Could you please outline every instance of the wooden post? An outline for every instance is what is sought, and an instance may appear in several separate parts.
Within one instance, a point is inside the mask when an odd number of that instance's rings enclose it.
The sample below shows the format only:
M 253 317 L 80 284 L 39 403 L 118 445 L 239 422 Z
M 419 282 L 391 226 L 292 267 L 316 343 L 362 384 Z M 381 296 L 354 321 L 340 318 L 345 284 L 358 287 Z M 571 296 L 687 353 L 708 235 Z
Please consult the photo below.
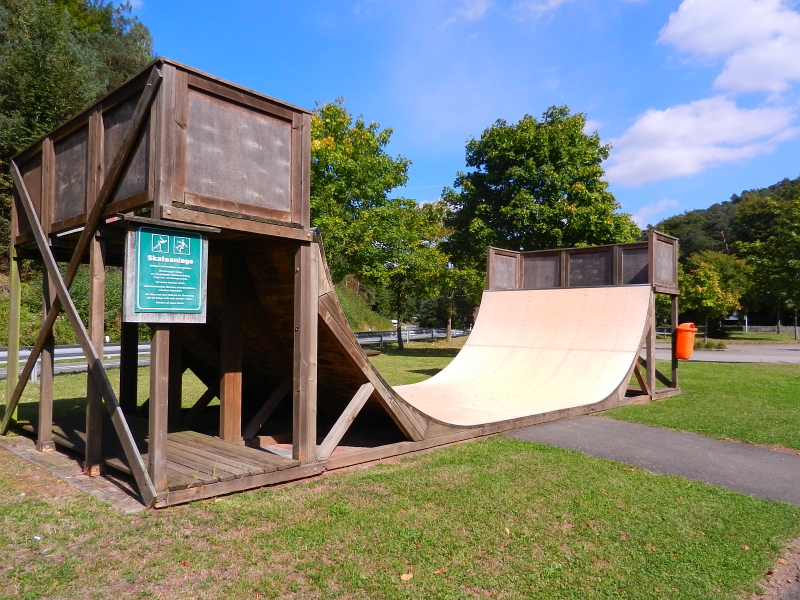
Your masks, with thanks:
M 14 241 L 12 236 L 9 259 L 10 264 L 9 285 L 9 315 L 7 352 L 8 350 L 6 384 L 6 410 L 8 410 L 10 401 L 17 385 L 19 374 L 20 321 L 21 299 L 21 285 Z M 16 420 L 17 412 L 15 406 L 12 418 Z
M 152 324 L 151 349 L 149 421 L 148 470 L 153 486 L 157 492 L 166 491 L 167 477 L 166 471 L 167 457 L 168 400 L 169 390 L 170 326 L 161 324 Z
M 316 458 L 317 377 L 318 309 L 318 252 L 309 245 L 305 244 L 299 246 L 295 256 L 294 317 L 293 414 L 293 458 L 304 463 L 314 462 Z
M 242 258 L 236 253 L 229 251 L 223 255 L 223 302 L 222 306 L 220 363 L 221 367 L 220 392 L 220 438 L 227 441 L 238 441 L 242 439 L 241 407 L 242 395 L 242 324 L 243 300 L 241 291 L 242 269 Z
M 672 387 L 677 388 L 679 387 L 678 376 L 678 360 L 676 354 L 677 328 L 678 324 L 678 296 L 674 295 L 671 298 L 671 327 L 672 331 L 671 350 L 671 359 L 672 379 L 671 383 Z
M 656 336 L 656 322 L 655 299 L 655 291 L 651 292 L 648 314 L 649 327 L 647 335 L 646 347 L 647 375 L 647 386 L 650 391 L 651 398 L 654 397 L 656 390 L 656 360 L 655 356 Z
M 52 437 L 53 395 L 54 361 L 54 338 L 52 334 L 46 340 L 41 357 L 40 396 L 37 435 L 37 450 L 44 452 L 49 452 L 55 449 Z M 56 293 L 46 269 L 43 272 L 43 319 L 51 307 Z
M 138 372 L 138 323 L 128 323 L 122 322 L 121 332 L 120 383 L 120 405 L 124 413 L 133 415 L 136 411 L 138 404 L 137 400 Z
M 105 305 L 105 242 L 96 238 L 91 241 L 90 251 L 89 326 L 89 335 L 101 361 L 103 357 Z M 90 373 L 87 380 L 86 436 L 85 459 L 84 469 L 89 475 L 96 476 L 100 474 L 100 464 L 102 456 L 102 391 L 97 384 L 94 378 Z
M 182 334 L 183 332 L 181 326 L 174 324 L 170 326 L 169 367 L 169 389 L 168 396 L 169 414 L 168 418 L 170 431 L 174 431 L 179 430 L 181 423 L 183 361 Z

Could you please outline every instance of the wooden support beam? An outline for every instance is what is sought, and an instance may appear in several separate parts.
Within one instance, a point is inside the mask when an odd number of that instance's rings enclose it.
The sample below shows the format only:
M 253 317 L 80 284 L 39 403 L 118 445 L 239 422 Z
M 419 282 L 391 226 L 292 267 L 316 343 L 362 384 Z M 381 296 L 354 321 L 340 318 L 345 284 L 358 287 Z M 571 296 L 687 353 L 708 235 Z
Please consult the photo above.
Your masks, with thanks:
M 634 374 L 641 389 L 643 393 L 649 396 L 653 394 L 652 393 L 641 371 L 639 363 L 634 366 Z
M 220 438 L 226 441 L 239 441 L 242 435 L 241 411 L 242 397 L 242 326 L 243 300 L 240 284 L 243 272 L 241 255 L 231 251 L 223 254 L 223 274 L 222 281 L 223 293 L 220 347 Z
M 655 357 L 656 343 L 656 324 L 655 301 L 655 293 L 651 291 L 648 312 L 648 330 L 646 344 L 647 376 L 647 385 L 652 394 L 656 388 L 656 361 Z
M 149 420 L 148 471 L 154 487 L 157 491 L 165 491 L 167 483 L 167 440 L 168 418 L 169 370 L 170 340 L 170 325 L 154 324 L 152 328 L 151 348 Z
M 672 387 L 670 378 L 663 374 L 657 369 L 655 369 L 655 376 L 657 380 L 667 387 Z M 658 391 L 656 388 L 656 392 Z
M 187 413 L 183 420 L 181 425 L 183 429 L 187 429 L 193 424 L 197 417 L 201 414 L 214 398 L 219 396 L 220 390 L 219 379 L 215 384 L 211 385 L 207 389 Z
M 180 430 L 182 417 L 182 379 L 184 371 L 183 358 L 183 330 L 181 325 L 177 324 L 170 325 L 169 358 L 168 425 L 170 431 Z
M 317 456 L 319 460 L 327 459 L 331 455 L 354 420 L 372 393 L 375 389 L 371 383 L 367 382 L 361 386 L 338 419 L 319 447 Z
M 105 302 L 105 242 L 96 238 L 91 241 L 89 273 L 90 277 L 89 298 L 89 335 L 101 361 L 103 356 L 104 336 Z M 102 454 L 102 391 L 96 383 L 93 376 L 89 373 L 87 381 L 86 436 L 84 471 L 91 476 L 96 476 L 100 474 Z
M 51 329 L 51 334 L 48 338 L 43 348 L 41 362 L 41 372 L 39 380 L 40 388 L 40 395 L 36 446 L 39 451 L 48 452 L 55 450 L 55 446 L 52 438 L 53 400 L 54 358 L 55 344 Z M 56 295 L 55 289 L 46 270 L 43 273 L 43 318 L 47 314 Z
M 12 242 L 9 253 L 9 306 L 8 323 L 6 393 L 6 405 L 4 417 L 2 434 L 6 433 L 8 423 L 12 418 L 16 419 L 16 404 L 12 404 L 11 400 L 18 383 L 19 375 L 20 322 L 21 300 L 21 286 L 19 268 L 12 234 Z
M 316 458 L 317 382 L 318 306 L 318 282 L 319 252 L 309 244 L 301 244 L 297 249 L 295 257 L 294 308 L 293 397 L 293 458 L 304 464 L 314 462 Z
M 244 428 L 242 434 L 243 439 L 252 439 L 258 432 L 284 398 L 292 388 L 293 375 L 288 375 L 270 395 L 264 404 Z
M 158 69 L 154 67 L 135 110 L 125 137 L 104 181 L 97 200 L 87 218 L 64 277 L 58 271 L 58 278 L 64 285 L 64 289 L 67 294 L 77 272 L 87 248 L 94 234 L 131 153 L 132 149 L 158 90 L 161 79 Z M 5 434 L 31 373 L 42 350 L 48 333 L 54 325 L 63 303 L 61 290 L 43 322 L 35 343 L 13 393 L 7 401 L 6 411 L 0 426 L 0 436 Z M 20 197 L 25 197 L 22 202 L 24 210 L 36 222 L 39 231 L 31 224 L 40 252 L 52 256 L 43 231 L 17 165 L 12 161 L 11 174 Z
M 120 386 L 120 404 L 125 414 L 133 414 L 137 411 L 138 379 L 138 323 L 123 322 L 121 328 Z
M 90 251 L 89 324 L 88 333 L 102 361 L 105 329 L 105 280 L 106 252 L 105 241 L 96 234 L 90 240 Z M 91 375 L 87 375 L 86 437 L 84 471 L 92 477 L 100 474 L 102 454 L 102 393 Z M 90 116 L 88 127 L 88 160 L 86 198 L 86 209 L 89 213 L 97 200 L 104 176 L 103 157 L 104 132 L 101 108 L 97 107 Z
M 89 371 L 94 377 L 101 389 L 118 436 L 145 505 L 149 507 L 155 502 L 156 493 L 145 467 L 127 423 L 124 418 L 115 394 L 95 348 L 87 332 L 69 293 L 67 285 L 62 277 L 48 244 L 35 210 L 16 163 L 11 161 L 11 173 L 16 187 L 50 278 L 55 287 L 57 296 L 48 315 L 53 314 L 60 301 L 81 347 L 87 359 Z M 47 330 L 44 326 L 40 331 L 35 348 L 37 358 L 43 346 Z M 10 411 L 14 409 L 24 386 L 24 380 L 20 380 L 15 390 Z M 30 375 L 31 362 L 30 358 L 24 370 L 25 378 Z M 4 417 L 2 428 L 8 427 L 6 419 L 11 417 L 8 412 Z
M 672 332 L 671 339 L 671 387 L 677 388 L 679 387 L 678 376 L 678 367 L 679 363 L 676 352 L 677 332 L 678 321 L 679 317 L 678 312 L 678 296 L 673 295 L 671 298 L 671 328 Z

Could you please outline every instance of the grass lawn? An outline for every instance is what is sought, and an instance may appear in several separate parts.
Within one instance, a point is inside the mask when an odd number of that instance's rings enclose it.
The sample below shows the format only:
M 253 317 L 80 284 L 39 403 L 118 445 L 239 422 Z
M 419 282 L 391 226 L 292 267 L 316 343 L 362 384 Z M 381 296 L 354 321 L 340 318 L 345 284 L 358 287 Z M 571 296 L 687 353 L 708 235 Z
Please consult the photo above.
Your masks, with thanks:
M 124 517 L 15 456 L 0 449 L 0 597 L 47 598 L 188 597 L 213 598 L 614 598 L 748 598 L 782 553 L 786 543 L 800 535 L 799 507 L 757 499 L 674 476 L 658 475 L 605 460 L 500 436 L 325 476 L 318 479 Z M 706 400 L 721 411 L 715 419 L 733 423 L 738 409 L 719 408 L 755 397 L 781 411 L 779 421 L 798 422 L 797 408 L 788 397 L 799 381 L 796 366 L 682 364 L 684 396 L 647 406 L 616 410 L 615 417 L 627 410 L 651 411 L 694 396 L 694 401 L 673 413 L 683 414 Z M 463 337 L 450 346 L 417 342 L 402 353 L 390 347 L 372 360 L 391 384 L 423 380 L 445 366 L 463 343 Z M 81 406 L 86 374 L 56 377 L 56 406 L 68 411 Z M 185 379 L 185 406 L 203 392 L 201 383 Z M 147 395 L 147 369 L 140 369 L 140 403 Z M 746 431 L 773 428 L 778 425 L 768 420 Z M 32 385 L 26 395 L 33 399 L 37 387 Z M 108 372 L 115 386 L 119 371 Z M 775 402 L 776 389 L 786 402 Z
M 14 456 L 0 450 L 0 597 L 38 598 L 198 597 L 207 598 L 479 598 L 741 598 L 752 592 L 779 555 L 785 542 L 800 534 L 797 507 L 760 500 L 675 477 L 656 475 L 574 452 L 496 437 L 277 489 L 273 488 L 125 517 Z
M 717 438 L 728 438 L 752 443 L 800 449 L 800 368 L 795 365 L 730 363 L 702 363 L 682 362 L 679 370 L 682 395 L 646 405 L 628 406 L 606 412 L 604 416 L 661 427 L 694 432 Z M 661 367 L 666 372 L 668 364 Z
M 54 379 L 54 417 L 62 416 L 85 411 L 85 402 L 87 373 L 57 375 Z M 18 416 L 19 420 L 30 420 L 36 418 L 38 408 L 39 384 L 28 382 L 19 405 Z M 188 370 L 183 377 L 183 407 L 188 408 L 193 406 L 197 399 L 205 392 L 206 387 Z M 138 401 L 140 405 L 149 397 L 149 367 L 139 367 L 137 380 L 138 388 Z M 119 394 L 119 368 L 113 368 L 106 371 L 110 382 L 115 392 Z M 1 381 L 0 396 L 5 404 L 5 381 Z M 216 398 L 211 405 L 220 403 Z
M 792 343 L 798 343 L 794 338 L 793 327 L 784 327 L 781 334 L 766 332 L 752 332 L 734 331 L 729 333 L 729 337 L 724 338 L 722 341 L 731 344 L 743 343 L 750 344 Z M 702 335 L 697 335 L 698 339 L 702 340 Z
M 468 338 L 464 337 L 454 338 L 449 344 L 442 341 L 429 342 L 417 341 L 406 343 L 406 350 L 402 351 L 398 350 L 396 344 L 386 344 L 381 350 L 381 355 L 369 358 L 390 385 L 401 385 L 415 383 L 425 380 L 442 370 L 456 355 Z

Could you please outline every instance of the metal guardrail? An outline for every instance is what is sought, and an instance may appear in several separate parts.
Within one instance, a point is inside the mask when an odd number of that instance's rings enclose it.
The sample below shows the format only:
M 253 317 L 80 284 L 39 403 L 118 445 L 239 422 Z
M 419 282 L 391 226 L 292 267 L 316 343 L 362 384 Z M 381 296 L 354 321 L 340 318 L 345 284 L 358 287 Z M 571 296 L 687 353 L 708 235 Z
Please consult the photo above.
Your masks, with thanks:
M 85 355 L 79 345 L 63 345 L 55 347 L 54 362 L 79 359 L 85 359 Z M 105 344 L 103 348 L 103 357 L 108 358 L 119 357 L 121 354 L 121 346 L 118 344 Z M 30 355 L 31 347 L 21 347 L 19 353 L 19 358 L 20 362 L 26 361 Z M 150 354 L 150 343 L 139 343 L 138 354 Z M 7 349 L 0 349 L 0 365 L 7 364 L 8 356 Z
M 411 328 L 406 328 L 401 333 L 405 342 L 413 341 L 442 339 L 446 338 L 446 329 L 432 328 L 433 329 Z M 397 330 L 390 331 L 368 332 L 355 333 L 355 336 L 360 345 L 381 345 L 388 342 L 397 342 Z M 451 337 L 461 337 L 469 335 L 469 331 L 457 329 L 451 329 Z

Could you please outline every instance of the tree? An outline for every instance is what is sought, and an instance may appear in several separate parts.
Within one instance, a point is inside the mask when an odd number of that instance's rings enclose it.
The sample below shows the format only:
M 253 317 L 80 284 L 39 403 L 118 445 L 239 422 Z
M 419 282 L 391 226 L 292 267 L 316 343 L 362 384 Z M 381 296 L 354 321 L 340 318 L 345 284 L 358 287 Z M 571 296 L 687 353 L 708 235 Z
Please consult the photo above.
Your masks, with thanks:
M 119 5 L 101 0 L 0 0 L 0 246 L 7 248 L 9 241 L 8 221 L 10 216 L 11 182 L 9 170 L 11 156 L 124 81 L 152 60 L 152 41 L 147 28 L 130 15 L 130 3 Z
M 753 235 L 753 241 L 739 242 L 737 246 L 740 252 L 753 267 L 758 288 L 761 292 L 775 308 L 778 314 L 778 330 L 780 334 L 780 310 L 788 310 L 794 312 L 795 330 L 795 338 L 797 338 L 797 314 L 800 309 L 800 221 L 800 199 L 788 200 L 777 200 L 769 198 L 753 198 L 744 203 L 738 216 L 744 221 L 758 224 L 758 228 Z
M 681 258 L 683 260 L 696 253 L 708 250 L 713 250 L 728 253 L 731 249 L 736 237 L 734 222 L 734 217 L 737 204 L 733 202 L 725 202 L 712 205 L 706 209 L 699 209 L 690 211 L 671 217 L 660 222 L 653 228 L 679 238 Z
M 338 281 L 348 274 L 354 274 L 365 262 L 365 257 L 371 254 L 370 244 L 360 237 L 361 228 L 354 226 L 365 211 L 385 206 L 389 191 L 406 184 L 410 161 L 401 156 L 392 159 L 385 150 L 393 133 L 391 127 L 381 130 L 379 124 L 372 122 L 367 125 L 361 115 L 354 120 L 339 97 L 334 103 L 318 104 L 312 116 L 311 135 L 311 223 L 321 229 L 333 278 Z
M 688 258 L 685 265 L 679 266 L 679 284 L 683 308 L 696 311 L 705 318 L 704 341 L 708 342 L 708 333 L 709 319 L 718 319 L 726 317 L 733 312 L 741 309 L 740 301 L 751 285 L 752 268 L 742 260 L 723 253 L 712 251 L 704 251 Z
M 439 247 L 444 232 L 437 208 L 430 205 L 418 205 L 415 201 L 400 198 L 387 200 L 380 205 L 360 212 L 360 218 L 352 224 L 352 232 L 364 241 L 360 248 L 345 254 L 345 260 L 354 265 L 356 278 L 369 284 L 387 289 L 392 297 L 397 318 L 398 346 L 402 350 L 404 346 L 401 331 L 402 310 L 411 296 L 431 297 L 437 293 L 442 274 L 446 268 L 447 260 Z
M 598 134 L 585 134 L 586 116 L 580 113 L 572 115 L 566 106 L 552 106 L 543 115 L 541 121 L 527 115 L 517 124 L 510 125 L 501 119 L 466 145 L 466 164 L 474 170 L 467 173 L 459 172 L 453 188 L 445 188 L 442 196 L 452 211 L 448 223 L 453 233 L 446 242 L 456 264 L 483 270 L 487 246 L 497 246 L 517 250 L 536 250 L 573 246 L 583 246 L 634 241 L 641 233 L 628 215 L 615 212 L 620 207 L 602 179 L 604 172 L 600 164 L 609 156 L 610 146 L 601 144 Z

